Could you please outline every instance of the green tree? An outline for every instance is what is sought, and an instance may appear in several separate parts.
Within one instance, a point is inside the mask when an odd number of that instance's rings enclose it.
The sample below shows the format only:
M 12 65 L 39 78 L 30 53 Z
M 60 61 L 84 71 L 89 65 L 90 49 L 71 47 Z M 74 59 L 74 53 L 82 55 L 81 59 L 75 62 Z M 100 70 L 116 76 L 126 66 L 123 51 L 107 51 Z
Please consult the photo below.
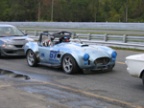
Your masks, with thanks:
M 64 21 L 81 22 L 107 22 L 105 21 L 112 22 L 144 22 L 144 0 L 13 0 L 15 1 L 9 0 L 0 0 L 0 14 L 1 12 L 0 19 L 2 21 L 61 21 L 66 22 Z

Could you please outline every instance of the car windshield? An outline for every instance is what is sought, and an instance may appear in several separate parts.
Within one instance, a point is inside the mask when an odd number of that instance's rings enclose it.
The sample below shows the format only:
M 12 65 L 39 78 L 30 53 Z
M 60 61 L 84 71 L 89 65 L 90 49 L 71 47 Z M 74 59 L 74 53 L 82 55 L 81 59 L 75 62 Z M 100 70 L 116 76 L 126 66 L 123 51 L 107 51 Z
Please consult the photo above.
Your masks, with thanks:
M 18 28 L 11 26 L 2 26 L 4 27 L 0 27 L 0 35 L 1 37 L 8 36 L 21 36 L 25 34 L 18 29 Z

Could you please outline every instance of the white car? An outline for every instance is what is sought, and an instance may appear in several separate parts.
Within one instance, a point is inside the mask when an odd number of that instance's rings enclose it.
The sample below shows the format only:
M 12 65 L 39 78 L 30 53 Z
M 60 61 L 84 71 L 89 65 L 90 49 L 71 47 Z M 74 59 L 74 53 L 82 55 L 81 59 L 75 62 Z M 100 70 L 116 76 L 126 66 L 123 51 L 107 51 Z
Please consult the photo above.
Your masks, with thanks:
M 144 86 L 144 54 L 134 54 L 136 55 L 131 55 L 126 57 L 126 61 L 125 61 L 127 65 L 127 69 L 128 73 L 132 76 L 137 77 L 142 79 L 143 84 Z

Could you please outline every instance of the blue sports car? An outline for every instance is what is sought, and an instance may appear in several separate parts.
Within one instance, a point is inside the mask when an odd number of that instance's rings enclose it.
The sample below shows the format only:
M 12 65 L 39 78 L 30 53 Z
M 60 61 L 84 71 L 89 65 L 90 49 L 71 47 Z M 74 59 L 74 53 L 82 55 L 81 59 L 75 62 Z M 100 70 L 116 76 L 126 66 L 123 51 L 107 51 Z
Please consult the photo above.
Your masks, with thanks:
M 46 31 L 40 34 L 38 42 L 29 42 L 25 44 L 24 49 L 26 56 L 28 65 L 31 66 L 36 66 L 37 64 L 41 64 L 49 66 L 60 67 L 64 70 L 65 73 L 70 74 L 83 72 L 83 70 L 112 70 L 115 65 L 115 63 L 117 55 L 116 51 L 108 47 L 104 46 L 90 45 L 73 42 L 70 40 L 72 34 L 71 32 L 63 31 L 51 34 L 48 32 Z

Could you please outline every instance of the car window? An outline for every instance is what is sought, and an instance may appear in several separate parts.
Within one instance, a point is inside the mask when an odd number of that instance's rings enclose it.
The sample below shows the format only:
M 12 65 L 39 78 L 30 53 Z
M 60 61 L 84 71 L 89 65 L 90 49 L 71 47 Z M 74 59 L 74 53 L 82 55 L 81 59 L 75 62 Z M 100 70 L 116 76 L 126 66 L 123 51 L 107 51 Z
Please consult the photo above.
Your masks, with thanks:
M 45 41 L 47 41 L 48 40 L 48 36 L 47 35 L 43 35 L 42 38 L 42 42 Z
M 3 26 L 5 27 L 0 27 L 0 36 L 20 36 L 24 35 L 18 28 L 9 26 Z

